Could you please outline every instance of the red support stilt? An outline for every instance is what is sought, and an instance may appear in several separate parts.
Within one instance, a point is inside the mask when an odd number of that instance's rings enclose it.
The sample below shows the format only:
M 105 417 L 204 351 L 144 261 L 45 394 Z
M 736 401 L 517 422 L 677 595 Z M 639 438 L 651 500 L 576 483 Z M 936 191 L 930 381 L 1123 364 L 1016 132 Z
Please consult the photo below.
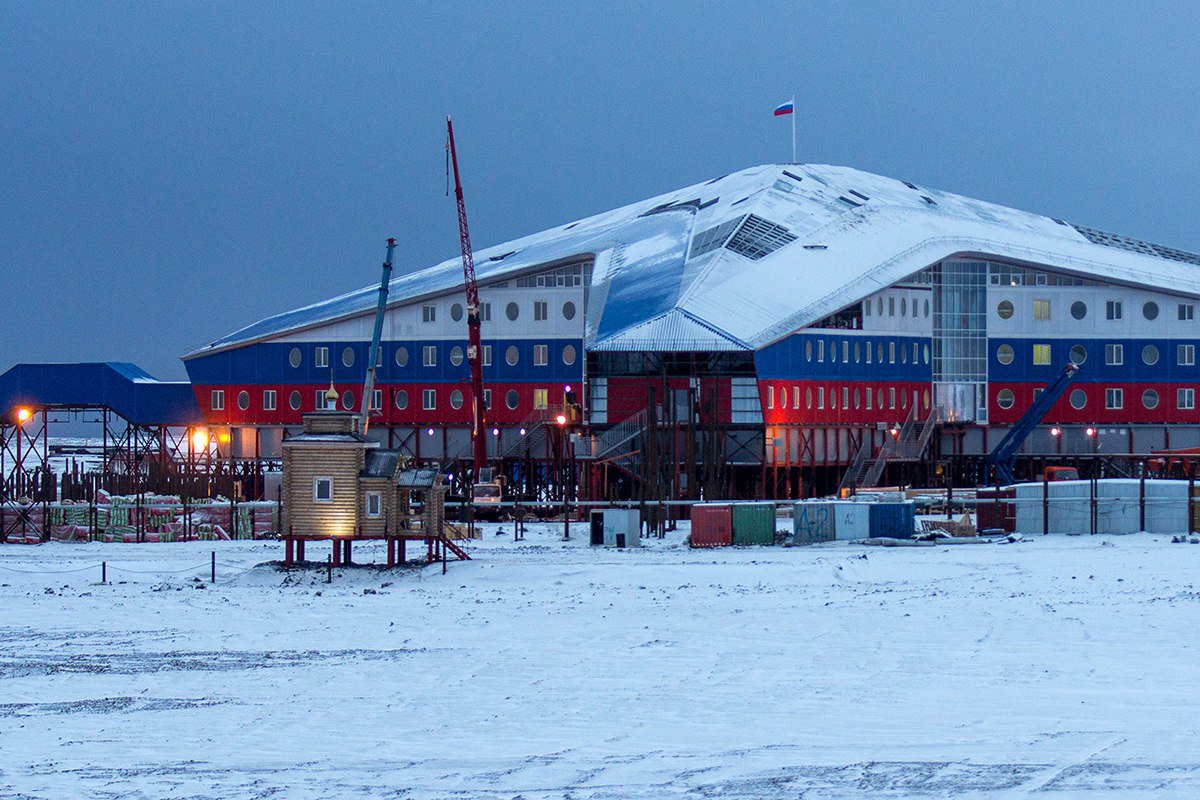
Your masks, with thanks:
M 393 568 L 395 565 L 395 540 L 391 538 L 388 538 L 387 543 L 387 568 Z
M 341 540 L 335 537 L 332 541 L 333 548 L 332 553 L 332 562 L 333 566 L 341 566 Z
M 284 566 L 289 567 L 293 565 L 294 559 L 294 538 L 289 536 L 290 537 L 285 537 L 285 551 Z

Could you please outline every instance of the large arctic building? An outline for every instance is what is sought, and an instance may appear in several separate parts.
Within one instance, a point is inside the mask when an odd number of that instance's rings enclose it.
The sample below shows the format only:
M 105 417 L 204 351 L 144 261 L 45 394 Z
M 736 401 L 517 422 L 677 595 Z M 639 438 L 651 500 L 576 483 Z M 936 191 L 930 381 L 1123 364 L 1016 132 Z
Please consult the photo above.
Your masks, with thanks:
M 575 455 L 609 467 L 589 478 L 593 493 L 638 480 L 648 459 L 669 460 L 671 490 L 692 497 L 706 480 L 709 494 L 796 496 L 853 483 L 923 479 L 939 460 L 984 455 L 1070 359 L 1080 366 L 1077 379 L 1025 446 L 1027 454 L 1140 453 L 1200 444 L 1200 413 L 1196 406 L 1200 255 L 844 167 L 815 165 L 770 165 L 755 167 L 476 252 L 482 307 L 487 420 L 496 466 L 527 471 L 548 449 L 537 433 L 573 391 L 582 406 Z M 332 379 L 344 408 L 358 407 L 377 291 L 368 288 L 262 320 L 183 357 L 201 408 L 211 426 L 229 431 L 234 457 L 273 457 L 305 412 L 322 407 Z M 430 268 L 404 270 L 391 284 L 370 434 L 421 459 L 451 464 L 469 457 L 471 412 L 461 263 L 455 257 Z M 654 429 L 673 433 L 647 442 L 647 408 Z

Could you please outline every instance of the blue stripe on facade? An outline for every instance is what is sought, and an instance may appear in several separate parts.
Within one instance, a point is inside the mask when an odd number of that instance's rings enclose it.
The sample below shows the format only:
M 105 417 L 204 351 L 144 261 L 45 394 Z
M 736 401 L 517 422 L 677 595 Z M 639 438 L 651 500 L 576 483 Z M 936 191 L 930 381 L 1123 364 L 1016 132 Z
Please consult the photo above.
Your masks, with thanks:
M 1020 382 L 1049 383 L 1070 359 L 1071 348 L 1079 344 L 1086 348 L 1087 354 L 1076 377 L 1076 382 L 1094 383 L 1113 382 L 1200 382 L 1200 368 L 1195 365 L 1178 365 L 1178 345 L 1196 345 L 1198 340 L 1158 339 L 1053 339 L 1022 338 L 1018 339 L 990 339 L 988 346 L 988 373 L 990 381 L 999 383 Z M 1050 356 L 1048 365 L 1033 365 L 1033 348 L 1035 344 L 1049 344 Z M 1106 364 L 1106 345 L 1123 345 L 1123 363 L 1119 365 Z M 997 357 L 997 352 L 1004 344 L 1013 348 L 1013 362 L 1007 365 L 1001 364 Z M 1157 363 L 1145 364 L 1142 351 L 1148 344 L 1157 348 Z
M 932 368 L 926 357 L 931 340 L 928 336 L 866 335 L 856 334 L 852 336 L 820 333 L 802 333 L 785 338 L 755 352 L 756 369 L 759 380 L 863 380 L 928 381 L 932 379 Z M 842 360 L 842 340 L 848 341 L 848 360 Z M 818 361 L 819 341 L 824 341 L 824 360 Z M 891 344 L 896 345 L 895 362 L 888 362 Z M 868 364 L 865 349 L 872 348 L 871 360 Z M 912 359 L 914 343 L 917 347 L 917 361 Z M 881 343 L 883 347 L 884 361 L 878 358 Z M 813 349 L 811 359 L 807 351 L 810 342 Z M 860 350 L 860 357 L 855 359 L 857 343 Z
M 369 354 L 369 342 L 317 342 L 297 343 L 263 342 L 185 361 L 190 381 L 196 385 L 262 385 L 327 384 L 332 377 L 336 384 L 361 381 Z M 486 341 L 492 348 L 492 364 L 484 367 L 484 380 L 490 383 L 546 383 L 578 381 L 582 373 L 583 345 L 579 339 L 521 340 Z M 469 380 L 469 365 L 465 358 L 466 340 L 418 340 L 382 343 L 383 355 L 376 379 L 381 383 L 437 383 Z M 534 345 L 548 345 L 547 365 L 534 366 Z M 328 347 L 329 367 L 314 366 L 317 347 Z M 436 347 L 436 365 L 427 367 L 422 363 L 426 346 Z M 510 346 L 517 346 L 519 354 L 518 363 L 512 367 L 506 363 L 506 352 Z M 450 360 L 451 350 L 457 346 L 465 353 L 462 363 L 456 367 Z M 398 366 L 394 357 L 401 346 L 407 349 L 408 359 L 405 367 Z M 574 364 L 568 365 L 563 362 L 564 348 L 569 345 L 575 348 Z M 299 367 L 291 367 L 290 355 L 293 348 L 300 348 L 302 359 Z M 348 346 L 354 350 L 353 364 L 348 367 L 343 364 L 343 352 Z

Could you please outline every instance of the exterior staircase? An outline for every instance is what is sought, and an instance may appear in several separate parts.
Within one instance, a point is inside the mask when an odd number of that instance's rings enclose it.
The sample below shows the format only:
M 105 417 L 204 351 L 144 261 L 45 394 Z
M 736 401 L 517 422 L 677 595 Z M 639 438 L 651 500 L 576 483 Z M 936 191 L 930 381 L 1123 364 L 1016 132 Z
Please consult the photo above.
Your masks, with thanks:
M 874 452 L 869 438 L 865 438 L 841 481 L 840 489 L 876 487 L 888 463 L 892 461 L 917 461 L 924 457 L 930 440 L 938 422 L 938 416 L 935 410 L 923 420 L 918 419 L 915 404 L 896 436 L 889 436 L 880 448 Z

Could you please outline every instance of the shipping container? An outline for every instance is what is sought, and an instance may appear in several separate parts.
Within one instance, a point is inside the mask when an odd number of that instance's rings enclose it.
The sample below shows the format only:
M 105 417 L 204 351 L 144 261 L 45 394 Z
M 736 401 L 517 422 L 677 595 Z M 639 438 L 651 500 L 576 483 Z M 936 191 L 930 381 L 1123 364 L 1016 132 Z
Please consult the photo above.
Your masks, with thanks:
M 864 539 L 870 537 L 870 504 L 855 502 L 839 502 L 834 504 L 834 523 L 835 539 L 840 540 L 851 540 Z
M 603 521 L 603 542 L 605 546 L 624 547 L 635 547 L 640 546 L 640 536 L 641 522 L 640 511 L 636 509 L 625 509 L 612 508 L 604 510 Z
M 732 506 L 728 504 L 695 504 L 691 511 L 691 527 L 690 546 L 695 547 L 716 547 L 732 545 Z
M 835 540 L 835 524 L 834 503 L 826 501 L 796 502 L 793 507 L 793 543 L 797 545 L 814 544 Z
M 909 502 L 901 503 L 874 503 L 869 505 L 869 517 L 870 537 L 877 538 L 911 539 L 914 534 L 915 517 L 913 504 Z
M 993 488 L 982 487 L 977 490 L 976 521 L 976 530 L 998 529 L 1010 533 L 1016 531 L 1016 488 L 1010 487 Z
M 775 541 L 776 519 L 776 508 L 773 502 L 759 502 L 755 503 L 735 503 L 732 508 L 732 544 L 737 545 L 773 545 Z

